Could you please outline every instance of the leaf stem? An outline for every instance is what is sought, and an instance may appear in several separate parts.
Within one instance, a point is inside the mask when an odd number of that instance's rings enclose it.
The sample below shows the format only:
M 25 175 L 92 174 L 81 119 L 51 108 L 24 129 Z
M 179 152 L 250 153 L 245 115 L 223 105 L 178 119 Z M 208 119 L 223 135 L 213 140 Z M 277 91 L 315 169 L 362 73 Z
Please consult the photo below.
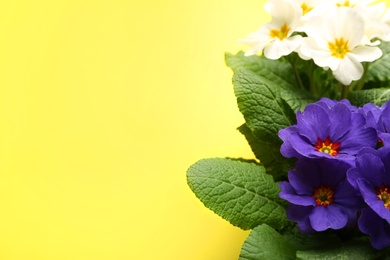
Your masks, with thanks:
M 341 90 L 341 98 L 339 99 L 347 99 L 350 88 L 350 85 L 345 86 L 345 85 L 340 84 Z
M 301 78 L 297 69 L 295 65 L 295 61 L 291 60 L 290 56 L 286 56 L 286 59 L 290 64 L 292 68 L 296 81 L 298 85 L 301 89 L 305 89 L 304 88 Z
M 314 64 L 312 60 L 308 61 L 308 73 L 310 88 L 310 92 L 315 95 L 317 94 L 316 83 L 315 85 L 314 76 L 314 70 L 313 68 Z
M 357 85 L 356 90 L 358 90 L 358 91 L 363 89 L 365 82 L 366 76 L 368 71 L 369 63 L 367 62 L 363 64 L 364 68 L 364 71 L 362 76 Z

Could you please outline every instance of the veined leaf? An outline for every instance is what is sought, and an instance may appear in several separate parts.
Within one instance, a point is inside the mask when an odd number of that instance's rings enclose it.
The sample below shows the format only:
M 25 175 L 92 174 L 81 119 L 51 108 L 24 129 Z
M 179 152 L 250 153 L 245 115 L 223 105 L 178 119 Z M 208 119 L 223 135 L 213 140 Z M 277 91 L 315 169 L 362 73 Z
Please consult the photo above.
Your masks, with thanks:
M 329 246 L 328 244 L 324 244 L 322 247 L 318 247 L 314 249 L 301 251 L 297 251 L 297 259 L 304 260 L 318 260 L 327 259 L 331 260 L 348 259 L 358 260 L 385 259 L 381 257 L 386 253 L 383 251 L 377 251 L 371 247 L 368 241 L 358 240 L 354 240 L 344 244 L 340 243 L 336 245 Z
M 356 105 L 357 106 L 362 106 L 367 103 L 373 103 L 379 106 L 383 105 L 385 103 L 390 100 L 390 89 L 386 88 L 381 88 L 379 89 L 373 89 L 357 91 L 350 92 L 348 98 L 352 104 Z
M 258 75 L 262 75 L 271 81 L 287 89 L 296 88 L 296 81 L 290 64 L 286 61 L 280 59 L 276 60 L 270 60 L 263 56 L 259 56 L 255 55 L 251 56 L 244 56 L 244 53 L 241 51 L 235 55 L 228 53 L 225 54 L 225 59 L 226 63 L 234 72 L 238 69 L 243 68 L 251 71 Z
M 270 260 L 268 259 L 282 260 L 295 259 L 298 246 L 294 241 L 283 236 L 269 226 L 264 224 L 253 229 L 248 237 L 244 243 L 242 247 L 239 259 L 242 260 Z
M 383 53 L 382 57 L 369 64 L 369 69 L 367 73 L 366 80 L 366 82 L 373 81 L 379 81 L 383 82 L 390 81 L 390 72 L 389 74 L 390 68 L 390 43 L 388 42 L 382 42 L 379 46 L 381 49 Z
M 187 172 L 187 178 L 188 184 L 197 197 L 202 201 L 204 205 L 234 225 L 239 227 L 245 230 L 253 228 L 263 223 L 265 223 L 275 228 L 280 229 L 290 223 L 286 216 L 285 209 L 285 202 L 279 198 L 280 189 L 271 176 L 265 173 L 264 167 L 253 163 L 249 163 L 223 158 L 214 158 L 212 159 L 202 159 L 190 167 Z
M 252 133 L 252 131 L 248 128 L 246 124 L 242 124 L 238 129 L 245 137 L 249 144 L 253 152 L 256 157 L 265 168 L 267 173 L 273 176 L 276 181 L 280 181 L 285 179 L 287 175 L 288 170 L 292 168 L 294 164 L 295 160 L 291 159 L 284 158 L 280 152 L 280 147 L 273 144 L 266 140 L 259 141 Z
M 251 130 L 255 137 L 261 141 L 266 140 L 280 146 L 281 142 L 277 135 L 279 130 L 289 126 L 295 123 L 295 113 L 281 96 L 281 90 L 279 86 L 273 82 L 263 77 L 257 75 L 253 72 L 241 68 L 236 71 L 233 78 L 233 83 L 239 109 L 244 116 L 247 125 Z

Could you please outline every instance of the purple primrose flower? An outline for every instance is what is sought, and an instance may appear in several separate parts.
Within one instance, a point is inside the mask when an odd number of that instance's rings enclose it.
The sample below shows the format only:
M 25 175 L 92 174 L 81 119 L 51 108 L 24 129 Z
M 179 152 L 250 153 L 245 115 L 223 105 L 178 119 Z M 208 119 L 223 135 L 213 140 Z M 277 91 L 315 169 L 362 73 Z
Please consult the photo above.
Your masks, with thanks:
M 286 128 L 279 131 L 279 136 L 283 141 L 281 148 L 282 155 L 288 158 L 294 157 L 299 158 L 305 157 L 312 158 L 317 158 L 324 157 L 342 160 L 346 161 L 353 165 L 355 156 L 361 148 L 368 147 L 375 147 L 378 140 L 376 129 L 366 126 L 366 119 L 364 113 L 358 112 L 358 109 L 345 100 L 339 101 L 335 101 L 324 98 L 317 102 L 308 105 L 303 112 L 297 111 L 297 124 Z
M 365 104 L 360 110 L 366 117 L 367 122 L 367 126 L 371 127 L 376 129 L 378 133 L 378 141 L 381 146 L 390 146 L 390 100 L 387 103 L 380 107 L 377 106 L 371 103 Z
M 339 160 L 334 160 L 327 158 L 319 158 L 315 160 L 306 158 L 302 158 L 297 161 L 294 170 L 289 171 L 288 176 L 289 182 L 284 181 L 279 184 L 281 191 L 279 196 L 290 203 L 287 209 L 287 217 L 291 220 L 298 223 L 298 226 L 302 232 L 308 233 L 330 229 L 339 229 L 356 224 L 357 218 L 357 211 L 361 209 L 362 203 L 361 198 L 356 191 L 350 184 L 346 178 L 346 173 L 350 166 L 349 164 Z
M 358 223 L 359 228 L 362 233 L 370 235 L 372 246 L 377 249 L 381 249 L 390 245 L 390 161 L 390 151 L 388 150 L 384 152 L 383 150 L 365 149 L 364 152 L 359 153 L 356 159 L 356 166 L 349 169 L 347 173 L 347 180 L 360 192 L 362 197 L 367 205 L 367 207 L 362 210 Z

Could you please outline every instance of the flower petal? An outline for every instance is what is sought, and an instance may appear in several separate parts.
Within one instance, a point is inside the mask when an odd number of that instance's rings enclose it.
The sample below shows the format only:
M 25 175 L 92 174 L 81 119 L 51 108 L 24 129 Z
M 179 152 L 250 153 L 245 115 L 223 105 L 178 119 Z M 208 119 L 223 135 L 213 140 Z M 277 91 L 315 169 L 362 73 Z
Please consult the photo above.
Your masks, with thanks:
M 390 224 L 379 216 L 370 208 L 366 208 L 362 210 L 361 215 L 359 219 L 358 224 L 360 231 L 365 234 L 370 235 L 370 240 L 373 247 L 380 250 L 390 245 Z
M 332 70 L 333 74 L 337 80 L 341 83 L 346 86 L 351 84 L 352 81 L 360 79 L 363 74 L 364 70 L 363 67 L 360 62 L 359 62 L 351 55 L 347 54 L 343 59 L 340 59 L 340 62 L 338 67 L 336 70 Z
M 315 231 L 311 226 L 310 220 L 309 219 L 309 215 L 312 211 L 314 207 L 308 207 L 289 204 L 289 205 L 286 210 L 287 217 L 292 221 L 298 223 L 298 226 L 300 230 L 304 233 L 314 233 Z
M 312 144 L 316 144 L 318 138 L 321 138 L 323 141 L 329 135 L 330 121 L 328 113 L 322 106 L 315 104 L 310 104 L 306 106 L 306 107 L 303 113 L 297 112 L 297 126 L 299 130 L 300 135 L 307 137 L 312 143 Z
M 379 47 L 371 46 L 359 46 L 355 48 L 354 48 L 350 54 L 349 55 L 359 62 L 371 62 L 380 58 L 382 55 L 383 54 L 380 48 Z
M 314 230 L 319 231 L 324 231 L 328 229 L 340 229 L 346 226 L 348 219 L 347 215 L 343 213 L 343 212 L 340 206 L 333 204 L 326 207 L 320 206 L 315 207 L 309 217 L 311 223 Z
M 372 210 L 376 212 L 379 216 L 385 219 L 390 219 L 390 212 L 384 205 L 383 201 L 379 200 L 379 199 L 375 193 L 375 189 L 367 180 L 363 179 L 359 179 L 356 181 L 357 183 L 360 191 L 365 202 L 369 205 Z

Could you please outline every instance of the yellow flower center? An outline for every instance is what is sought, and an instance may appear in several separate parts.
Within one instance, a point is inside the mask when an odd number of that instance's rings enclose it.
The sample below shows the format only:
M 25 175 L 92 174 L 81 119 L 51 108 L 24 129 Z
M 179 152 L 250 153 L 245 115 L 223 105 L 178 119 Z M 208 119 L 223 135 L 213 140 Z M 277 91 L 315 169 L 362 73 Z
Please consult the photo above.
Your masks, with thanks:
M 338 151 L 340 147 L 341 144 L 338 142 L 332 142 L 328 136 L 324 141 L 319 138 L 317 139 L 317 143 L 314 147 L 317 151 L 329 154 L 329 155 L 334 156 L 338 155 Z
M 343 59 L 348 52 L 350 52 L 350 50 L 348 47 L 348 40 L 344 40 L 343 37 L 338 38 L 340 39 L 335 39 L 335 42 L 328 42 L 328 45 L 329 49 L 334 57 L 338 58 Z
M 390 210 L 390 188 L 383 185 L 381 187 L 375 190 L 377 196 L 379 200 L 383 201 L 385 207 L 389 210 Z
M 330 187 L 325 186 L 321 185 L 321 186 L 315 189 L 312 197 L 315 199 L 316 206 L 322 206 L 326 207 L 334 202 L 334 197 L 333 199 L 334 192 L 332 188 Z
M 286 38 L 291 28 L 288 27 L 286 23 L 285 23 L 280 27 L 279 31 L 278 29 L 274 29 L 270 31 L 270 36 L 273 38 L 279 38 L 277 39 L 282 40 Z
M 337 3 L 336 5 L 339 7 L 344 6 L 349 7 L 353 7 L 353 4 L 352 6 L 348 0 L 347 0 L 345 1 L 343 2 L 345 3 Z
M 302 11 L 302 15 L 304 15 L 311 11 L 313 8 L 314 7 L 309 7 L 306 3 L 302 3 L 300 7 L 301 7 Z

